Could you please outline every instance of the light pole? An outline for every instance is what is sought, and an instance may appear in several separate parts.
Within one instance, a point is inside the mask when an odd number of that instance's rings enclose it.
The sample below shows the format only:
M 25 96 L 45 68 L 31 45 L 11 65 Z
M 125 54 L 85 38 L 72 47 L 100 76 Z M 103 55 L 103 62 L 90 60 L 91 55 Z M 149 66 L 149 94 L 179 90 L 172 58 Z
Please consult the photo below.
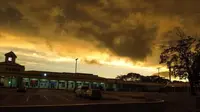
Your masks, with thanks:
M 77 64 L 78 58 L 76 58 L 75 61 L 75 73 L 77 73 Z
M 158 69 L 158 77 L 159 75 L 160 67 L 156 68 Z
M 171 83 L 171 62 L 168 61 L 167 64 L 169 71 L 169 79 Z

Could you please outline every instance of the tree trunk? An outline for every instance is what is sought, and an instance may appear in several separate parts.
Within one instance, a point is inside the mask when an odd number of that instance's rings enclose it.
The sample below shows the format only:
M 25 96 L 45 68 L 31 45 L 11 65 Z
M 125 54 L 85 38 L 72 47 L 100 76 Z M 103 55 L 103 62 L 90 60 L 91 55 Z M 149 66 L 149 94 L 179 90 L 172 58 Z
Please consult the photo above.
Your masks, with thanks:
M 188 77 L 190 85 L 191 91 L 190 89 L 191 95 L 195 95 L 194 96 L 196 95 L 195 86 L 194 88 L 195 84 L 194 86 L 194 80 L 190 77 Z

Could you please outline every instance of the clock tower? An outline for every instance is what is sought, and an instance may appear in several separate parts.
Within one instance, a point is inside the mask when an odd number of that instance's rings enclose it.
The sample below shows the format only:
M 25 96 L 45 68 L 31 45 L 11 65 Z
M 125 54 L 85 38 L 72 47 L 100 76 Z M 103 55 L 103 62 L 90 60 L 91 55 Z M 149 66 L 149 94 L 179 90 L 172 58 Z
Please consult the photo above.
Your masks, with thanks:
M 11 51 L 5 54 L 5 62 L 9 64 L 15 64 L 17 62 L 15 62 L 17 57 L 14 53 L 14 52 Z

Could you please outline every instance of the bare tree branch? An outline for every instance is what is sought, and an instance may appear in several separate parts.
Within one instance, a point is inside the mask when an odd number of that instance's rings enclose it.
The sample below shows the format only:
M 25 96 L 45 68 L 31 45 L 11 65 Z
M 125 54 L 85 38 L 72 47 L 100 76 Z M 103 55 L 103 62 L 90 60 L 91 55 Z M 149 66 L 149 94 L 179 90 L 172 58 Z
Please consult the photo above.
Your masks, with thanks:
M 183 30 L 179 27 L 175 28 L 176 30 L 176 32 L 177 36 L 181 37 L 181 39 L 185 38 L 186 36 L 186 35 Z

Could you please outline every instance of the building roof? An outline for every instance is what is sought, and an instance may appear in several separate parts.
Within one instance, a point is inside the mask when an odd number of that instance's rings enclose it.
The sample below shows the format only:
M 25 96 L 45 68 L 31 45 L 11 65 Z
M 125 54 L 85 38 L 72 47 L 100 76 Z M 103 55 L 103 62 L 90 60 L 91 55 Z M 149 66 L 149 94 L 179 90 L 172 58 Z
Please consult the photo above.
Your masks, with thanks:
M 30 70 L 25 72 L 32 73 L 44 73 L 57 74 L 65 74 L 63 75 L 70 74 L 78 75 L 91 76 L 96 76 L 98 75 L 94 75 L 89 73 L 78 73 L 64 72 L 58 72 L 44 71 Z
M 6 52 L 5 56 L 10 56 L 16 58 L 17 58 L 17 57 L 13 51 L 11 51 L 7 53 Z
M 0 62 L 0 65 L 4 65 L 13 66 L 17 66 L 24 67 L 24 66 L 17 63 L 12 63 Z
M 48 78 L 59 78 L 63 79 L 61 78 L 77 79 L 84 80 L 84 79 L 95 80 L 103 80 L 106 78 L 98 77 L 98 75 L 89 74 L 83 73 L 69 73 L 69 72 L 67 73 L 63 72 L 65 73 L 61 72 L 57 72 L 41 71 L 27 71 L 23 72 L 24 75 L 34 77 L 34 76 L 39 77 L 43 77 L 46 72 Z

